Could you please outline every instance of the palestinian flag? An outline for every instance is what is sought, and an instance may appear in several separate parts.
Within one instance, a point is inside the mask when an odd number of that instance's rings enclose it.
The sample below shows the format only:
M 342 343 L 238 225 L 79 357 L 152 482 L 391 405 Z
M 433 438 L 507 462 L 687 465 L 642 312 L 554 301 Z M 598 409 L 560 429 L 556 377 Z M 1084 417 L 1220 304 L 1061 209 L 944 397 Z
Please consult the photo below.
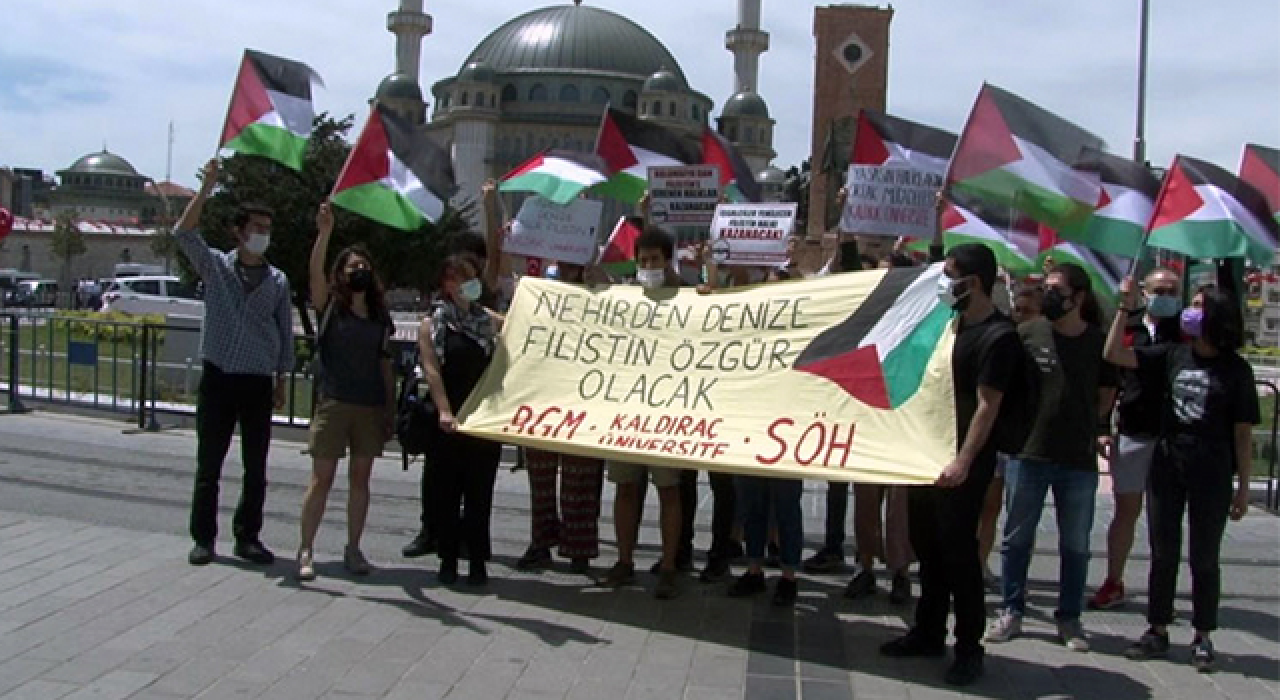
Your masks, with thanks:
M 1035 270 L 1039 244 L 1038 231 L 1035 224 L 1024 217 L 1011 215 L 1007 212 L 1001 217 L 985 210 L 981 215 L 974 210 L 949 201 L 940 221 L 945 249 L 949 250 L 959 244 L 978 243 L 991 249 L 1000 265 L 1013 274 L 1028 274 Z M 929 243 L 925 242 L 925 251 Z
M 929 362 L 953 315 L 953 311 L 939 302 L 938 291 L 944 265 L 938 263 L 927 267 L 897 268 L 878 272 L 884 276 L 875 289 L 848 318 L 819 335 L 801 352 L 794 365 L 795 369 L 830 380 L 863 404 L 886 410 L 896 409 L 911 398 L 920 388 Z
M 219 146 L 239 153 L 269 158 L 295 170 L 301 170 L 315 115 L 312 103 L 312 82 L 322 85 L 319 76 L 306 64 L 246 49 L 239 71 L 226 118 Z
M 14 223 L 14 218 L 10 211 L 4 207 L 0 207 L 0 240 L 2 240 L 12 231 Z
M 1150 221 L 1160 183 L 1146 166 L 1124 158 L 1100 152 L 1092 152 L 1086 156 L 1078 169 L 1099 174 L 1101 182 L 1099 199 L 1092 217 L 1061 230 L 1061 236 L 1098 251 L 1130 257 L 1136 256 L 1141 248 L 1147 225 Z
M 1248 258 L 1259 266 L 1269 266 L 1280 241 L 1280 221 L 1274 218 L 1263 194 L 1254 187 L 1216 165 L 1180 155 L 1176 157 L 1164 180 L 1149 229 L 1148 245 L 1179 252 L 1194 258 Z
M 450 198 L 456 189 L 450 157 L 425 135 L 381 105 L 375 104 L 372 113 L 340 174 L 332 196 L 333 203 L 373 220 L 394 228 L 411 231 L 440 219 Z
M 585 189 L 605 182 L 608 178 L 603 160 L 597 156 L 556 150 L 537 154 L 502 178 L 499 190 L 506 192 L 531 192 L 561 205 L 569 204 Z
M 610 180 L 593 188 L 594 193 L 631 203 L 639 202 L 648 188 L 648 168 L 653 167 L 699 164 L 701 155 L 699 145 L 696 141 L 656 124 L 647 122 L 609 107 L 605 112 L 598 136 L 595 152 L 606 164 Z
M 1039 232 L 1040 252 L 1037 258 L 1038 265 L 1048 271 L 1055 264 L 1071 263 L 1078 265 L 1084 269 L 1091 281 L 1092 289 L 1096 296 L 1107 301 L 1114 306 L 1118 300 L 1118 290 L 1120 282 L 1128 272 L 1131 259 L 1092 250 L 1078 243 L 1063 240 L 1055 231 L 1041 225 Z
M 705 126 L 701 142 L 701 164 L 718 166 L 721 180 L 720 184 L 728 199 L 733 202 L 748 202 L 757 203 L 762 200 L 760 188 L 750 168 L 737 149 L 720 134 Z
M 952 159 L 947 181 L 950 188 L 988 201 L 992 204 L 1016 208 L 1036 220 L 1057 229 L 1082 222 L 1092 214 L 1100 198 L 1099 175 L 1074 169 L 1086 151 L 1101 151 L 1105 147 L 1101 140 L 1077 126 L 1033 104 L 995 86 L 984 85 L 973 107 Z
M 598 263 L 613 275 L 626 276 L 634 275 L 636 269 L 635 258 L 635 244 L 642 233 L 641 228 L 632 223 L 627 217 L 623 216 L 618 221 L 602 251 Z
M 1256 188 L 1264 197 L 1273 216 L 1280 222 L 1280 150 L 1249 143 L 1245 148 L 1240 168 L 1240 179 Z
M 957 142 L 957 136 L 952 133 L 915 122 L 864 108 L 859 113 L 850 161 L 854 165 L 882 166 L 887 165 L 906 165 L 923 172 L 938 176 L 939 182 L 946 174 L 949 162 Z

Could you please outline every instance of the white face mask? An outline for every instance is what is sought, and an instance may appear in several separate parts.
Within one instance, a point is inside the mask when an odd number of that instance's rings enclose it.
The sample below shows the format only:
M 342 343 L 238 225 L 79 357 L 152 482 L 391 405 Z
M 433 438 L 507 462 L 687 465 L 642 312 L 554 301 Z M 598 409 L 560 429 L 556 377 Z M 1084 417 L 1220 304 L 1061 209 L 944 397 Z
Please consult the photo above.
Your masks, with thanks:
M 654 289 L 662 287 L 665 282 L 665 271 L 660 269 L 642 269 L 637 269 L 636 278 L 638 283 L 643 287 L 647 289 Z
M 461 284 L 459 290 L 461 296 L 469 302 L 476 302 L 482 295 L 483 291 L 483 287 L 479 279 L 473 278 Z
M 246 251 L 254 255 L 259 256 L 263 255 L 269 247 L 271 238 L 270 234 L 263 234 L 255 233 L 249 235 L 248 240 L 243 244 Z

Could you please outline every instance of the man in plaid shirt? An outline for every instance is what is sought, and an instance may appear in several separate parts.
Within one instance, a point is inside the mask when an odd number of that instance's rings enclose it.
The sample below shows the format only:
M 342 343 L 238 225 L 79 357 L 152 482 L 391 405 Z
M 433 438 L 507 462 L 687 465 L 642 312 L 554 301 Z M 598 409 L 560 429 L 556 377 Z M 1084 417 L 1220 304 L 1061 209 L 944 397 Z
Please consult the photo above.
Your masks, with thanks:
M 203 369 L 197 404 L 198 460 L 189 530 L 195 543 L 188 559 L 193 566 L 212 562 L 217 534 L 217 502 L 222 468 L 237 422 L 240 426 L 244 472 L 242 495 L 232 521 L 236 556 L 264 566 L 273 562 L 275 556 L 259 541 L 266 490 L 266 463 L 271 433 L 272 411 L 284 406 L 286 379 L 294 364 L 290 286 L 287 277 L 263 258 L 270 241 L 271 211 L 243 204 L 233 223 L 237 249 L 226 253 L 210 249 L 197 228 L 203 206 L 217 179 L 218 165 L 216 158 L 205 166 L 201 188 L 177 224 L 175 237 L 179 247 L 205 284 L 205 315 L 201 343 Z

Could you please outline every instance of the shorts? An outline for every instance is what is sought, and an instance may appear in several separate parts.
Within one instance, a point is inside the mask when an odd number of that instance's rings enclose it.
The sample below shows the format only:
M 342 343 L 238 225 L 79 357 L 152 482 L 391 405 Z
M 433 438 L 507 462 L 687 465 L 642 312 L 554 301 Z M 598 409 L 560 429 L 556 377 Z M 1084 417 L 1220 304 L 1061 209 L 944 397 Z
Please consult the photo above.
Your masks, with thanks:
M 609 461 L 608 466 L 608 480 L 618 485 L 637 484 L 643 484 L 647 474 L 653 485 L 659 489 L 678 486 L 681 480 L 681 469 L 664 467 L 652 467 L 636 463 Z
M 353 457 L 381 457 L 386 440 L 386 409 L 382 406 L 366 406 L 342 402 L 329 398 L 320 398 L 310 425 L 309 448 L 312 458 L 329 459 L 339 459 L 346 456 L 348 446 Z
M 1159 442 L 1158 438 L 1117 435 L 1114 442 L 1110 466 L 1113 493 L 1122 494 L 1142 493 L 1146 490 L 1148 479 L 1156 448 Z

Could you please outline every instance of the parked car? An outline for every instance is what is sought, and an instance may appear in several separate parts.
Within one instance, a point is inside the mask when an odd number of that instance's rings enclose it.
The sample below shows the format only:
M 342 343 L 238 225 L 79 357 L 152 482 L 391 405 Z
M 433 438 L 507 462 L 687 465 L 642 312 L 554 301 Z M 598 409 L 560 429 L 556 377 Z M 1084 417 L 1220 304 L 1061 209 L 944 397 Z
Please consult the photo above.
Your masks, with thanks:
M 135 276 L 113 280 L 103 296 L 102 311 L 138 314 L 155 314 L 203 317 L 204 304 L 197 289 L 172 276 Z

